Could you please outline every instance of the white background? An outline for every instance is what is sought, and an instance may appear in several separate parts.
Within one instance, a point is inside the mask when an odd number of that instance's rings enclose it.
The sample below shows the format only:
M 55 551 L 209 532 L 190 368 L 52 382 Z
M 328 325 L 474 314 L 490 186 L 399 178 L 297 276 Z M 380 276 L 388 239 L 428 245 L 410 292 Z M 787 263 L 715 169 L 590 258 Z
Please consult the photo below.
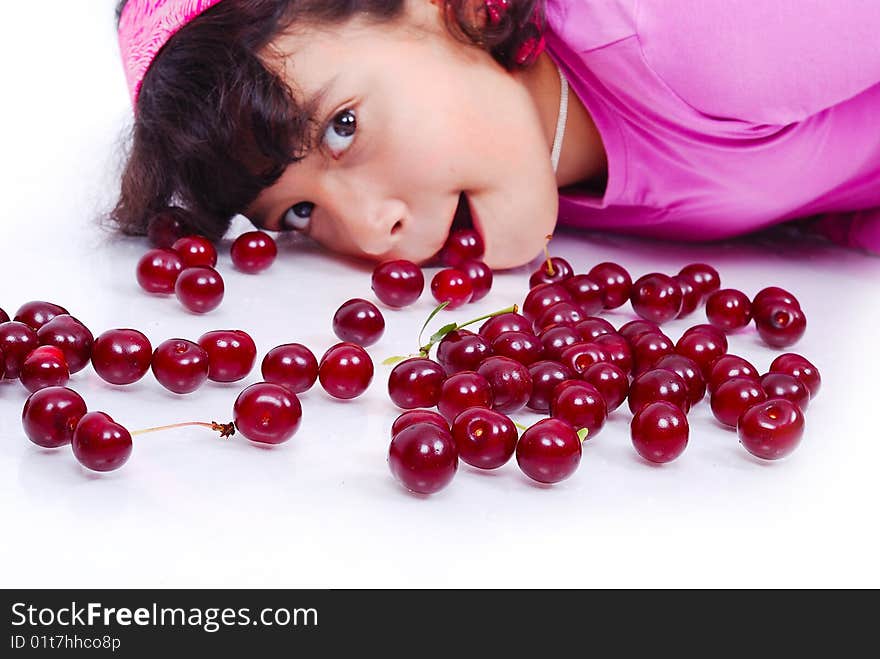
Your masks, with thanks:
M 290 586 L 294 587 L 425 586 L 880 586 L 877 537 L 878 405 L 880 260 L 826 246 L 793 242 L 784 234 L 706 246 L 680 246 L 583 235 L 562 235 L 553 246 L 582 272 L 601 260 L 618 260 L 636 276 L 649 271 L 675 272 L 689 261 L 708 260 L 720 270 L 724 283 L 752 294 L 765 285 L 781 285 L 797 293 L 809 317 L 809 332 L 796 348 L 820 366 L 824 389 L 808 411 L 806 440 L 790 459 L 762 464 L 741 449 L 734 434 L 715 425 L 705 402 L 691 414 L 691 444 L 680 459 L 658 469 L 637 458 L 628 438 L 629 413 L 621 409 L 586 447 L 580 469 L 570 480 L 549 489 L 523 477 L 513 462 L 490 474 L 462 466 L 450 487 L 429 499 L 409 495 L 394 482 L 387 469 L 388 429 L 397 413 L 385 394 L 387 368 L 379 366 L 370 392 L 354 402 L 336 402 L 318 388 L 302 396 L 304 423 L 294 439 L 277 449 L 260 449 L 243 440 L 221 442 L 206 432 L 183 430 L 140 438 L 126 467 L 106 476 L 80 469 L 69 450 L 43 451 L 24 438 L 19 419 L 26 391 L 15 381 L 0 385 L 0 586 Z M 3 100 L 0 106 L 0 247 L 0 305 L 11 314 L 27 299 L 61 302 L 97 334 L 112 327 L 139 327 L 155 343 L 176 336 L 194 339 L 208 329 L 241 328 L 252 333 L 262 354 L 280 342 L 305 341 L 319 355 L 335 341 L 329 325 L 333 310 L 350 296 L 370 297 L 369 268 L 287 242 L 270 272 L 253 278 L 233 271 L 225 248 L 219 266 L 228 287 L 222 308 L 206 316 L 189 315 L 172 299 L 152 298 L 138 290 L 133 271 L 145 241 L 113 238 L 95 225 L 114 199 L 123 138 L 131 116 L 115 42 L 111 0 L 50 1 L 5 6 L 0 58 Z M 208 385 L 190 397 L 168 394 L 149 376 L 135 386 L 117 389 L 102 383 L 89 367 L 71 380 L 93 409 L 105 410 L 130 429 L 187 420 L 227 420 L 239 386 Z M 404 312 L 387 312 L 387 335 L 370 351 L 376 360 L 414 350 L 418 328 L 433 304 L 427 296 Z M 498 277 L 490 297 L 448 317 L 463 320 L 522 300 L 528 277 L 526 269 Z M 731 348 L 766 369 L 775 354 L 749 332 L 731 338 Z M 668 324 L 673 339 L 702 316 Z M 617 325 L 633 317 L 628 308 L 608 316 Z

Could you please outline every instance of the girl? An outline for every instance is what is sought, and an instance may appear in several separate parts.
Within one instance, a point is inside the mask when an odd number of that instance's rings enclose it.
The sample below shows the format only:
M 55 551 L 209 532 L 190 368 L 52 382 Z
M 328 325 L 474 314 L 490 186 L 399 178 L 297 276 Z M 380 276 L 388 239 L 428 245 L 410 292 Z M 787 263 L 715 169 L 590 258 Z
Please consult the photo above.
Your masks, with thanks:
M 705 240 L 735 235 L 794 218 L 813 217 L 819 229 L 850 245 L 880 252 L 880 5 L 874 0 L 776 0 L 770 3 L 736 0 L 123 0 L 118 9 L 120 45 L 135 114 L 133 143 L 113 217 L 125 232 L 140 233 L 170 204 L 185 209 L 188 228 L 218 239 L 238 212 L 266 230 L 302 232 L 332 250 L 377 260 L 404 258 L 424 263 L 441 249 L 455 220 L 472 223 L 486 242 L 485 261 L 494 268 L 516 267 L 537 256 L 556 223 L 674 239 Z

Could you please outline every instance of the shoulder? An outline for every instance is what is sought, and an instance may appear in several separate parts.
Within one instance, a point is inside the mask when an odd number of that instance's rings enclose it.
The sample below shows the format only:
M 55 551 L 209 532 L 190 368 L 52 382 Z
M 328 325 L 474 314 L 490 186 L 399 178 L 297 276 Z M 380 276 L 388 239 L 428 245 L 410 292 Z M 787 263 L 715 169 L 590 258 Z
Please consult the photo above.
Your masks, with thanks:
M 585 53 L 636 34 L 636 11 L 639 0 L 545 0 L 545 14 L 549 29 L 559 36 L 574 52 Z
M 709 115 L 786 126 L 859 94 L 880 81 L 880 3 L 876 0 L 777 0 L 768 3 L 751 0 L 638 0 L 636 8 L 637 32 L 645 61 L 684 102 Z

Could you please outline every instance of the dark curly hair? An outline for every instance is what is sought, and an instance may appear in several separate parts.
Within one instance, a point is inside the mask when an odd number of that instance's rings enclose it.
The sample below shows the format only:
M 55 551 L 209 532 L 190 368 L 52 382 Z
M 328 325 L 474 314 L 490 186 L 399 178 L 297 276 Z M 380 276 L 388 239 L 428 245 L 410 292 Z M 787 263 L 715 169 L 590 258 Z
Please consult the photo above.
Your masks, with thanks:
M 129 152 L 122 176 L 119 198 L 108 219 L 126 234 L 145 235 L 151 220 L 171 208 L 184 217 L 188 229 L 216 240 L 225 235 L 231 220 L 280 177 L 288 165 L 303 158 L 313 145 L 319 97 L 297 104 L 287 84 L 261 61 L 260 52 L 293 24 L 338 25 L 359 14 L 376 23 L 390 22 L 404 15 L 405 0 L 223 0 L 182 28 L 162 49 L 146 74 L 137 102 Z M 544 0 L 509 0 L 507 12 L 499 23 L 478 29 L 472 24 L 475 0 L 446 0 L 445 25 L 457 40 L 485 48 L 508 72 L 531 64 L 516 62 L 520 46 L 539 36 L 544 22 Z M 116 11 L 117 24 L 127 0 L 121 0 Z

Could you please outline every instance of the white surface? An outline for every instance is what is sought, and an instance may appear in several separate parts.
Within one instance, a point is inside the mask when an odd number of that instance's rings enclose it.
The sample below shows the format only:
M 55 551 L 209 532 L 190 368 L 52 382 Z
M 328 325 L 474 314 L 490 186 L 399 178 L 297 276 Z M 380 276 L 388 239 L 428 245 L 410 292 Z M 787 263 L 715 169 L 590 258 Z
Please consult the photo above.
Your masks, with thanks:
M 880 457 L 877 432 L 880 260 L 824 246 L 741 241 L 721 245 L 685 247 L 598 237 L 562 236 L 554 249 L 582 270 L 603 259 L 618 260 L 637 275 L 653 270 L 673 272 L 688 262 L 705 259 L 719 267 L 724 283 L 752 294 L 765 285 L 782 285 L 799 295 L 811 325 L 796 350 L 815 360 L 824 377 L 823 391 L 808 411 L 806 440 L 791 458 L 773 465 L 752 460 L 732 435 L 713 424 L 706 402 L 691 414 L 692 441 L 680 460 L 658 469 L 639 461 L 628 439 L 629 412 L 618 411 L 602 433 L 587 444 L 579 472 L 558 487 L 542 488 L 528 482 L 513 462 L 491 474 L 462 466 L 451 487 L 428 500 L 408 495 L 392 481 L 385 462 L 390 424 L 397 413 L 385 395 L 386 369 L 379 365 L 372 389 L 360 400 L 336 403 L 318 389 L 303 396 L 304 423 L 296 438 L 272 451 L 187 430 L 140 438 L 126 467 L 105 477 L 83 471 L 67 449 L 44 452 L 26 441 L 19 419 L 26 392 L 16 382 L 0 386 L 0 586 L 381 586 L 879 586 L 876 473 Z M 189 315 L 172 299 L 156 299 L 138 291 L 132 271 L 145 242 L 109 239 L 95 228 L 93 219 L 113 201 L 118 145 L 129 111 L 113 35 L 111 0 L 91 1 L 86 16 L 77 2 L 16 3 L 4 12 L 7 33 L 0 45 L 4 101 L 0 109 L 2 194 L 0 306 L 11 313 L 27 299 L 57 300 L 98 333 L 112 327 L 137 326 L 155 343 L 174 336 L 196 338 L 206 329 L 239 328 L 252 332 L 262 354 L 278 343 L 301 340 L 320 353 L 335 341 L 329 325 L 333 310 L 348 297 L 370 295 L 369 269 L 287 244 L 272 271 L 254 278 L 234 272 L 225 253 L 219 265 L 228 287 L 222 308 L 206 316 Z M 239 386 L 210 385 L 184 398 L 167 393 L 149 376 L 133 387 L 118 390 L 100 382 L 89 368 L 71 380 L 93 409 L 105 410 L 130 429 L 186 420 L 226 420 Z M 418 329 L 432 305 L 427 296 L 406 312 L 387 312 L 388 332 L 370 352 L 377 360 L 414 349 Z M 528 279 L 524 271 L 499 276 L 490 297 L 449 317 L 462 320 L 521 300 Z M 774 353 L 748 332 L 731 339 L 731 348 L 766 369 Z M 687 324 L 679 321 L 667 327 L 675 339 Z M 615 312 L 615 324 L 633 316 Z

